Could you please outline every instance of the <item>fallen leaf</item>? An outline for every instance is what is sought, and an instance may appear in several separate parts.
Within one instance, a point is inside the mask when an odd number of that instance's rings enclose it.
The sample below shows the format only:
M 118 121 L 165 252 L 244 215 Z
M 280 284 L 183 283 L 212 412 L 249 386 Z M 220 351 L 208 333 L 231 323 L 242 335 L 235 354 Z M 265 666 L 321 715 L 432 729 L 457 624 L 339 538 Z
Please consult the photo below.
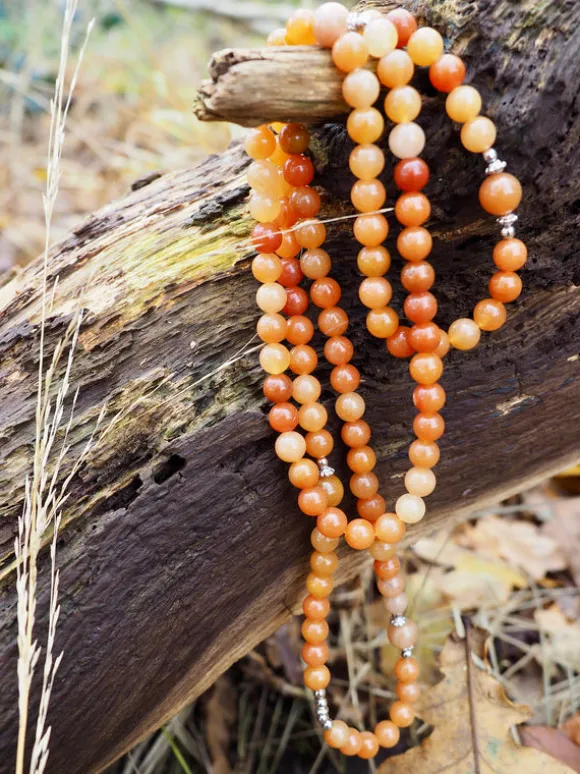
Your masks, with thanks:
M 524 745 L 531 747 L 544 752 L 567 766 L 572 770 L 576 772 L 580 772 L 580 748 L 570 740 L 566 734 L 557 729 L 544 726 L 529 726 L 520 729 L 520 737 Z
M 548 572 L 554 572 L 566 569 L 568 562 L 557 540 L 543 532 L 541 528 L 530 522 L 519 520 L 510 520 L 493 515 L 489 515 L 478 520 L 474 526 L 467 526 L 460 538 L 461 545 L 471 548 L 482 556 L 505 559 L 512 567 L 519 568 L 536 581 L 542 580 Z
M 551 502 L 549 518 L 542 527 L 542 533 L 557 542 L 570 570 L 576 585 L 580 585 L 580 496 L 571 498 L 562 498 Z
M 574 621 L 570 622 L 555 602 L 548 608 L 534 610 L 534 617 L 543 634 L 543 646 L 536 646 L 536 655 L 540 663 L 544 663 L 547 658 L 554 663 L 576 670 L 580 670 L 580 623 Z
M 466 639 L 449 638 L 441 654 L 440 666 L 444 679 L 427 693 L 418 708 L 419 716 L 434 727 L 434 731 L 420 746 L 412 748 L 403 755 L 389 758 L 378 770 L 379 774 L 474 774 L 570 774 L 572 769 L 556 761 L 545 753 L 515 744 L 510 731 L 511 726 L 528 720 L 532 712 L 526 705 L 514 705 L 507 697 L 501 684 L 490 674 L 486 665 L 485 646 L 488 634 L 481 629 L 469 628 Z

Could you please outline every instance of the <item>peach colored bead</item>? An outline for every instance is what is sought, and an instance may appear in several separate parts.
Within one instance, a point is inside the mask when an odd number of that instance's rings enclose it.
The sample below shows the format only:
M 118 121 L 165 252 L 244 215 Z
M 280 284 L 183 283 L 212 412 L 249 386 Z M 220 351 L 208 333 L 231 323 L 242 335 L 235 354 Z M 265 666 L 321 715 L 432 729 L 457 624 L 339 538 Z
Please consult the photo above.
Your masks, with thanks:
M 287 325 L 285 318 L 278 314 L 267 314 L 260 317 L 257 326 L 257 332 L 260 339 L 266 343 L 279 343 L 286 337 Z
M 325 277 L 331 269 L 331 260 L 328 254 L 324 249 L 317 248 L 304 252 L 300 260 L 300 265 L 304 275 L 310 279 L 319 279 Z
M 303 457 L 306 451 L 306 444 L 302 435 L 294 431 L 289 431 L 280 435 L 276 440 L 275 445 L 275 451 L 279 458 L 287 462 L 295 462 Z
M 339 505 L 344 496 L 344 488 L 340 479 L 336 476 L 328 476 L 320 479 L 320 484 L 327 494 L 328 502 L 328 506 L 334 507 Z
M 384 215 L 378 213 L 370 214 L 361 215 L 355 219 L 353 229 L 354 235 L 358 242 L 367 247 L 377 247 L 386 239 L 389 230 L 388 223 Z
M 526 245 L 520 240 L 516 238 L 511 238 L 502 240 L 495 245 L 493 252 L 493 259 L 495 264 L 500 270 L 507 271 L 516 271 L 520 269 L 525 265 L 528 255 L 528 251 Z
M 401 282 L 404 288 L 410 292 L 422 292 L 430 289 L 434 283 L 435 277 L 435 273 L 433 267 L 429 262 L 422 260 L 423 261 L 411 262 L 405 265 L 401 271 Z
M 331 385 L 337 392 L 342 393 L 356 391 L 360 383 L 360 372 L 351 364 L 342 364 L 335 367 L 331 373 L 330 379 Z
M 394 156 L 400 159 L 404 159 L 419 156 L 423 150 L 425 143 L 425 135 L 423 129 L 417 124 L 413 122 L 397 124 L 390 132 L 388 141 L 389 147 Z
M 309 643 L 305 643 L 302 648 L 301 654 L 304 662 L 310 666 L 322 666 L 328 659 L 329 651 L 327 643 L 322 643 L 315 645 Z
M 389 270 L 391 263 L 391 258 L 389 252 L 383 247 L 378 245 L 373 247 L 364 247 L 359 253 L 357 259 L 357 267 L 361 273 L 369 277 L 381 277 Z
M 324 664 L 320 666 L 308 666 L 304 671 L 304 683 L 306 687 L 313 691 L 320 690 L 327 687 L 330 681 L 330 673 L 328 669 Z
M 348 74 L 344 80 L 342 86 L 342 93 L 345 100 L 348 105 L 354 108 L 367 108 L 373 105 L 380 93 L 380 84 L 376 76 L 368 70 L 358 69 Z
M 244 146 L 247 154 L 252 158 L 256 160 L 261 160 L 269 158 L 274 152 L 276 148 L 276 138 L 272 131 L 266 126 L 262 126 L 249 131 L 244 141 Z
M 414 388 L 413 395 L 413 402 L 415 407 L 421 412 L 433 413 L 438 411 L 445 405 L 446 399 L 446 394 L 443 388 L 438 384 L 430 385 L 418 385 Z
M 385 502 L 383 497 L 376 493 L 373 497 L 365 499 L 358 499 L 356 505 L 358 515 L 363 519 L 374 523 L 385 511 Z
M 317 378 L 308 374 L 304 374 L 295 378 L 292 387 L 292 397 L 299 403 L 304 404 L 313 403 L 318 400 L 321 393 L 321 384 Z
M 287 297 L 285 288 L 276 282 L 266 282 L 258 290 L 256 294 L 256 302 L 260 309 L 268 314 L 272 314 L 280 312 L 286 304 Z
M 354 347 L 350 339 L 343 336 L 337 336 L 335 337 L 330 337 L 325 344 L 324 349 L 324 355 L 328 362 L 334 365 L 344 365 L 350 361 L 354 353 Z
M 448 331 L 449 340 L 452 346 L 460 350 L 469 350 L 474 348 L 479 342 L 481 335 L 481 331 L 475 322 L 469 318 L 459 318 L 452 323 Z
M 300 246 L 307 249 L 312 249 L 319 248 L 324 242 L 326 238 L 326 227 L 320 220 L 312 219 L 297 224 L 294 231 L 295 239 Z
M 387 598 L 393 598 L 401 594 L 404 590 L 404 580 L 401 575 L 397 575 L 392 578 L 386 579 L 377 579 L 377 588 L 380 594 Z
M 397 596 L 384 599 L 385 608 L 393 615 L 403 615 L 408 607 L 408 596 L 403 592 Z
M 401 195 L 398 199 L 395 206 L 395 214 L 399 222 L 403 225 L 409 227 L 414 227 L 421 226 L 429 217 L 431 212 L 431 208 L 429 200 L 425 195 L 419 192 L 408 192 Z
M 396 27 L 386 18 L 382 16 L 369 22 L 365 27 L 363 35 L 370 56 L 377 58 L 381 58 L 391 52 L 397 47 L 398 39 L 398 35 Z
M 385 162 L 385 157 L 383 151 L 374 144 L 368 144 L 366 145 L 358 145 L 352 151 L 349 158 L 349 165 L 350 169 L 355 176 L 362 180 L 370 180 L 377 177 L 383 171 Z M 356 73 L 350 74 L 355 75 Z
M 389 642 L 396 647 L 401 650 L 414 646 L 417 640 L 418 631 L 416 623 L 408 619 L 403 626 L 397 627 L 389 624 L 388 631 Z
M 382 84 L 389 88 L 394 88 L 403 86 L 409 83 L 413 76 L 414 70 L 414 66 L 410 57 L 406 52 L 399 50 L 395 50 L 380 59 L 377 68 L 377 74 Z
M 276 281 L 280 276 L 282 272 L 283 266 L 282 262 L 276 254 L 272 253 L 260 253 L 252 260 L 252 272 L 254 276 L 259 282 L 266 283 L 271 283 Z
M 255 191 L 250 195 L 249 204 L 249 211 L 251 216 L 257 221 L 261 223 L 269 223 L 275 221 L 280 214 L 281 208 L 279 194 L 272 195 L 261 193 Z
M 430 442 L 438 440 L 444 432 L 445 422 L 439 413 L 420 413 L 416 415 L 413 424 L 413 430 L 419 439 Z
M 481 185 L 479 191 L 479 199 L 482 207 L 489 213 L 496 216 L 502 216 L 511 212 L 517 208 L 521 201 L 522 197 L 522 190 L 521 185 L 516 177 L 506 172 L 489 175 Z
M 286 32 L 285 28 L 277 28 L 270 33 L 267 38 L 267 46 L 274 47 L 272 46 L 277 46 L 277 47 L 286 45 Z
M 281 374 L 286 371 L 290 364 L 290 353 L 284 345 L 277 343 L 271 343 L 264 346 L 260 352 L 259 358 L 262 369 L 267 373 L 276 375 Z
M 353 422 L 345 423 L 341 430 L 341 436 L 344 444 L 352 448 L 357 448 L 366 445 L 370 439 L 371 435 L 370 427 L 368 425 L 364 420 L 360 420 Z
M 305 641 L 311 644 L 318 644 L 323 642 L 328 638 L 329 628 L 327 622 L 324 620 L 315 620 L 307 618 L 303 621 L 301 629 L 302 636 Z
M 335 405 L 335 409 L 338 416 L 345 422 L 352 422 L 361 418 L 365 410 L 365 402 L 361 395 L 355 392 L 341 394 L 337 399 Z
M 256 192 L 266 194 L 281 196 L 281 171 L 271 160 L 255 161 L 248 167 L 247 178 L 249 186 Z
M 463 125 L 461 132 L 461 142 L 467 150 L 473 153 L 482 153 L 490 149 L 495 143 L 497 132 L 495 125 L 489 118 L 482 116 L 478 116 Z
M 404 536 L 406 529 L 405 523 L 394 513 L 383 513 L 375 522 L 375 534 L 377 539 L 388 544 L 393 544 L 399 542 Z
M 411 36 L 417 29 L 417 21 L 411 13 L 405 9 L 401 8 L 395 8 L 387 14 L 387 19 L 393 23 L 397 30 L 398 36 L 398 47 L 401 48 L 407 44 Z
M 399 497 L 395 505 L 395 510 L 400 519 L 406 523 L 411 524 L 418 523 L 424 517 L 426 509 L 425 504 L 422 498 L 411 494 L 404 494 Z
M 307 592 L 316 598 L 327 598 L 332 592 L 334 585 L 333 579 L 327 575 L 319 575 L 311 572 L 307 577 L 305 586 L 306 585 Z
M 408 54 L 416 65 L 427 67 L 438 61 L 443 52 L 444 44 L 441 36 L 435 29 L 428 27 L 422 27 L 413 33 L 408 41 L 407 48 Z
M 398 697 L 401 701 L 407 704 L 414 704 L 420 697 L 420 686 L 416 683 L 409 683 L 399 682 L 396 686 L 395 690 Z
M 394 668 L 394 675 L 399 681 L 407 683 L 416 681 L 419 674 L 419 665 L 417 660 L 413 657 L 406 658 L 402 657 L 396 661 Z
M 379 338 L 387 338 L 393 335 L 399 326 L 399 319 L 395 310 L 390 307 L 370 310 L 367 316 L 366 321 L 367 328 L 371 334 Z
M 495 273 L 491 278 L 488 285 L 490 294 L 493 299 L 506 303 L 513 301 L 521 294 L 522 288 L 522 280 L 515 272 L 500 272 Z
M 330 611 L 330 601 L 326 598 L 317 599 L 311 595 L 307 595 L 303 600 L 302 607 L 303 612 L 306 617 L 315 620 L 322 620 L 327 617 Z
M 382 747 L 387 749 L 395 747 L 398 743 L 400 738 L 400 732 L 397 726 L 391 720 L 385 720 L 378 723 L 375 729 L 375 734 L 380 745 Z
M 464 63 L 458 56 L 451 54 L 444 54 L 441 58 L 430 67 L 429 77 L 433 86 L 441 92 L 448 93 L 462 84 L 466 73 L 466 68 Z
M 382 277 L 372 277 L 364 280 L 360 283 L 359 290 L 359 298 L 362 304 L 371 309 L 383 307 L 388 304 L 392 297 L 392 288 L 390 282 Z
M 297 488 L 303 489 L 315 486 L 319 480 L 319 473 L 318 466 L 311 460 L 304 458 L 291 464 L 288 473 L 290 482 Z
M 327 411 L 323 405 L 319 403 L 308 403 L 303 405 L 302 405 L 298 412 L 298 420 L 301 427 L 308 432 L 315 432 L 320 430 L 326 425 L 327 419 Z
M 348 523 L 345 534 L 345 539 L 349 546 L 356 550 L 363 550 L 370 547 L 374 541 L 375 535 L 373 526 L 367 521 L 363 519 L 355 519 Z
M 348 14 L 348 9 L 338 2 L 327 2 L 320 6 L 314 13 L 313 31 L 317 41 L 320 45 L 326 48 L 331 48 L 337 40 L 347 32 L 348 28 L 347 20 Z
M 414 720 L 415 714 L 412 706 L 400 701 L 396 701 L 391 706 L 389 714 L 392 721 L 400 728 L 404 728 L 410 726 Z
M 408 227 L 402 230 L 397 239 L 397 248 L 402 257 L 411 262 L 415 263 L 424 260 L 430 253 L 432 249 L 433 243 L 431 235 L 428 230 L 421 226 L 415 227 Z
M 408 455 L 411 462 L 414 466 L 428 468 L 435 466 L 438 462 L 440 457 L 440 453 L 438 445 L 434 442 L 429 442 L 417 440 L 410 445 Z
M 441 336 L 439 344 L 435 350 L 435 354 L 442 358 L 448 353 L 451 346 L 447 332 L 441 331 Z
M 481 330 L 488 331 L 494 331 L 503 326 L 507 318 L 507 312 L 506 308 L 502 302 L 491 298 L 487 298 L 482 300 L 476 304 L 473 314 L 475 322 Z
M 353 186 L 351 190 L 351 199 L 354 206 L 359 212 L 367 213 L 379 210 L 384 204 L 386 197 L 386 191 L 384 186 L 380 180 L 376 179 L 370 180 L 358 180 Z
M 396 548 L 392 545 L 376 539 L 369 549 L 369 552 L 375 561 L 385 561 L 395 556 Z
M 350 31 L 340 37 L 334 44 L 332 48 L 332 58 L 335 65 L 339 70 L 349 73 L 358 68 L 364 66 L 368 58 L 368 49 L 363 36 L 356 32 Z
M 319 459 L 323 457 L 327 457 L 331 452 L 334 446 L 334 441 L 330 433 L 326 430 L 322 430 L 312 433 L 308 433 L 306 436 L 307 451 L 309 455 Z
M 326 512 L 317 518 L 317 529 L 325 536 L 331 538 L 339 538 L 344 534 L 348 524 L 346 516 L 343 511 L 335 507 L 329 507 Z
M 446 109 L 447 113 L 452 120 L 458 123 L 464 123 L 476 117 L 481 110 L 482 102 L 480 94 L 474 87 L 461 85 L 452 90 L 446 99 Z
M 318 357 L 316 351 L 309 345 L 296 345 L 290 352 L 290 369 L 296 374 L 304 375 L 305 374 L 311 374 L 318 362 Z
M 292 13 L 287 22 L 286 27 L 286 40 L 288 45 L 313 45 L 317 43 L 313 30 L 314 15 L 312 11 L 305 9 L 298 9 Z
M 360 733 L 361 742 L 361 746 L 358 752 L 358 756 L 362 759 L 369 760 L 376 756 L 379 750 L 379 743 L 377 737 L 371 732 L 365 731 Z
M 298 506 L 302 512 L 309 516 L 317 516 L 324 512 L 328 506 L 328 498 L 325 490 L 319 485 L 302 489 L 298 497 Z
M 347 454 L 347 466 L 355 473 L 367 473 L 373 470 L 376 464 L 376 455 L 373 449 L 370 446 L 366 445 L 365 446 L 352 449 L 351 448 Z
M 364 473 L 356 473 L 351 476 L 349 484 L 352 493 L 356 498 L 367 500 L 371 498 L 377 493 L 379 484 L 377 476 L 371 471 Z
M 381 137 L 384 129 L 384 119 L 380 112 L 375 108 L 370 108 L 364 109 L 356 109 L 351 111 L 347 120 L 347 130 L 349 135 L 354 142 L 361 144 L 372 144 Z
M 421 111 L 421 98 L 418 91 L 412 86 L 406 85 L 391 89 L 387 95 L 384 102 L 385 111 L 390 120 L 398 124 L 412 122 L 418 116 Z
M 338 538 L 332 538 L 321 533 L 316 526 L 311 533 L 311 544 L 314 549 L 322 553 L 334 551 L 338 546 L 339 542 Z
M 348 740 L 349 729 L 346 723 L 340 720 L 333 720 L 331 728 L 324 731 L 324 738 L 327 745 L 334 749 L 338 749 L 344 746 Z
M 421 497 L 425 497 L 429 495 L 434 491 L 436 484 L 436 478 L 432 470 L 425 468 L 413 467 L 406 472 L 405 479 L 405 487 L 409 494 Z
M 283 258 L 293 258 L 299 254 L 301 248 L 295 237 L 294 232 L 290 231 L 286 231 L 282 233 L 282 242 L 280 246 L 277 250 L 278 255 Z
M 428 385 L 433 384 L 439 380 L 443 371 L 443 364 L 440 358 L 434 353 L 417 353 L 411 360 L 409 368 L 411 376 L 417 383 Z
M 379 578 L 385 581 L 394 577 L 400 572 L 401 564 L 397 556 L 394 556 L 384 561 L 375 560 L 374 565 L 374 570 L 378 578 Z
M 349 727 L 347 742 L 339 749 L 345 756 L 353 756 L 357 754 L 361 748 L 362 744 L 361 735 L 357 729 Z

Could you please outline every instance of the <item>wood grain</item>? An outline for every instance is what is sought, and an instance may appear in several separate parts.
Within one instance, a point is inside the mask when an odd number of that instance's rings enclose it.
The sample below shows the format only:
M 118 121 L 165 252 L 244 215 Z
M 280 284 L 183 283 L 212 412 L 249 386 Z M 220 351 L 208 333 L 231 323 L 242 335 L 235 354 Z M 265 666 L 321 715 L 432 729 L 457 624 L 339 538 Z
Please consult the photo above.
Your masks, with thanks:
M 98 771 L 207 687 L 217 675 L 286 619 L 299 598 L 307 564 L 309 520 L 298 514 L 284 465 L 274 459 L 256 354 L 254 284 L 249 271 L 246 159 L 238 146 L 196 168 L 140 182 L 128 196 L 96 213 L 51 252 L 49 283 L 59 276 L 48 332 L 49 352 L 79 302 L 86 312 L 72 377 L 80 392 L 73 425 L 71 458 L 83 447 L 103 403 L 112 426 L 73 482 L 59 549 L 63 603 L 57 645 L 66 652 L 53 692 L 50 773 L 85 774 Z M 511 307 L 508 325 L 471 353 L 451 353 L 443 380 L 449 395 L 437 493 L 430 499 L 428 517 L 411 537 L 519 490 L 577 458 L 580 401 L 578 321 L 580 317 L 580 260 L 575 242 L 580 196 L 579 158 L 580 8 L 573 2 L 546 4 L 500 0 L 434 0 L 428 7 L 412 6 L 445 34 L 448 46 L 462 53 L 500 133 L 499 148 L 526 190 L 519 231 L 531 249 L 522 298 Z M 0 332 L 0 487 L 0 664 L 0 773 L 12 771 L 16 723 L 16 619 L 12 546 L 31 451 L 38 341 L 40 264 L 36 263 L 1 291 Z M 423 72 L 416 81 L 426 97 L 422 119 L 429 139 L 425 156 L 431 167 L 432 230 L 441 326 L 468 312 L 485 291 L 497 229 L 477 205 L 477 187 L 483 171 L 480 159 L 466 156 Z M 328 248 L 345 291 L 344 305 L 349 313 L 384 493 L 390 505 L 400 492 L 413 414 L 407 364 L 386 357 L 383 344 L 368 339 L 356 293 L 358 277 L 349 220 L 330 227 Z M 342 125 L 330 121 L 316 131 L 313 143 L 325 217 L 350 214 L 346 168 L 350 147 Z M 393 262 L 394 306 L 402 308 L 398 257 Z M 39 618 L 46 615 L 46 560 L 44 556 Z M 362 559 L 349 555 L 342 578 L 352 574 Z M 343 449 L 337 448 L 332 461 L 344 473 Z M 271 92 L 263 93 L 264 118 L 269 118 Z M 392 202 L 391 167 L 383 175 Z M 321 379 L 328 385 L 328 367 L 320 365 Z

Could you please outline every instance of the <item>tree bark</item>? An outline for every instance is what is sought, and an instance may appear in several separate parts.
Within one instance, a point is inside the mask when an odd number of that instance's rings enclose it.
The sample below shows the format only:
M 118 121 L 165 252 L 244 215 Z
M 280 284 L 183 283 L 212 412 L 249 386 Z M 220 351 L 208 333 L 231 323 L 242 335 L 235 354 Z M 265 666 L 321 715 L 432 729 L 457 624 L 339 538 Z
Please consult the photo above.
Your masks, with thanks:
M 112 426 L 72 482 L 59 547 L 62 610 L 56 644 L 65 654 L 54 688 L 49 716 L 52 732 L 48 772 L 86 774 L 100 770 L 205 689 L 227 667 L 281 624 L 295 607 L 303 588 L 312 521 L 299 515 L 284 465 L 274 458 L 257 360 L 255 286 L 249 270 L 246 159 L 239 146 L 197 168 L 140 182 L 126 198 L 96 213 L 51 252 L 49 286 L 59 277 L 49 317 L 46 349 L 50 354 L 78 302 L 86 310 L 72 376 L 79 389 L 68 466 L 88 439 L 103 403 Z M 429 514 L 410 538 L 518 491 L 576 458 L 580 408 L 578 321 L 580 265 L 574 240 L 580 197 L 579 160 L 580 8 L 573 2 L 512 4 L 504 0 L 437 0 L 410 6 L 445 35 L 448 47 L 466 58 L 470 74 L 499 130 L 498 149 L 525 186 L 518 233 L 530 247 L 530 260 L 522 275 L 525 289 L 501 331 L 486 336 L 475 352 L 449 354 L 443 382 L 449 396 L 437 491 L 429 500 Z M 13 543 L 32 448 L 40 308 L 41 264 L 35 263 L 1 292 L 0 335 L 2 390 L 0 394 L 1 574 L 0 772 L 12 771 L 17 726 L 16 639 Z M 424 72 L 416 79 L 426 98 L 421 120 L 429 140 L 424 155 L 431 167 L 432 230 L 441 326 L 468 313 L 485 293 L 498 226 L 477 205 L 477 187 L 483 173 L 481 160 L 465 154 Z M 357 270 L 349 220 L 330 226 L 328 247 L 344 289 L 382 485 L 389 507 L 400 493 L 413 416 L 408 365 L 386 356 L 383 343 L 368 338 L 356 294 Z M 326 119 L 339 84 L 324 52 L 310 52 L 301 68 L 289 54 L 272 79 L 272 53 L 233 53 L 228 62 L 255 61 L 261 90 L 249 110 L 227 115 L 223 100 L 217 113 L 247 124 L 277 118 Z M 350 146 L 342 124 L 328 123 L 317 129 L 313 145 L 325 217 L 350 214 L 347 162 Z M 316 81 L 322 96 L 301 113 L 315 62 L 335 80 Z M 43 556 L 38 614 L 42 636 L 46 617 L 48 556 Z M 402 309 L 398 257 L 393 258 L 394 307 Z M 351 576 L 363 559 L 346 552 L 341 578 Z M 274 112 L 280 94 L 291 101 L 294 91 L 298 107 Z M 344 475 L 343 452 L 337 447 L 331 460 Z M 230 81 L 239 77 L 231 65 L 222 75 Z M 383 175 L 393 201 L 390 168 Z M 327 385 L 329 369 L 321 362 L 320 376 Z M 222 76 L 214 72 L 215 94 Z

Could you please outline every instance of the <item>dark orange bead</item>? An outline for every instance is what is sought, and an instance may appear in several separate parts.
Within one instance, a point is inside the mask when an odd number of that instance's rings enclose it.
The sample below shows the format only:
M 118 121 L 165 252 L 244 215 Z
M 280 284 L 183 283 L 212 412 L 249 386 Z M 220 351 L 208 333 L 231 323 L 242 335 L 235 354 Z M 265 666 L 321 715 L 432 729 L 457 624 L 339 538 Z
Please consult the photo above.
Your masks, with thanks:
M 300 154 L 289 156 L 284 165 L 283 171 L 285 180 L 291 185 L 298 187 L 307 185 L 314 179 L 314 166 L 311 160 L 307 157 Z
M 309 516 L 318 516 L 324 512 L 328 505 L 328 497 L 326 492 L 320 485 L 315 487 L 307 488 L 301 490 L 298 497 L 298 506 L 302 512 Z
M 397 8 L 389 12 L 386 17 L 396 28 L 398 35 L 398 42 L 397 47 L 402 48 L 406 46 L 410 37 L 417 29 L 417 23 L 413 15 L 405 9 L 401 8 Z
M 357 368 L 349 363 L 335 366 L 331 373 L 330 380 L 332 386 L 338 393 L 343 393 L 356 391 L 360 383 L 360 374 Z
M 378 490 L 379 484 L 378 478 L 374 472 L 370 471 L 362 473 L 354 473 L 350 479 L 350 488 L 353 495 L 360 499 L 368 500 L 375 496 Z
M 439 344 L 441 337 L 441 332 L 438 326 L 432 322 L 416 323 L 411 329 L 409 335 L 409 344 L 416 352 L 434 352 Z
M 306 310 L 307 310 L 309 303 L 308 293 L 301 287 L 287 288 L 287 301 L 282 311 L 286 316 L 292 316 L 303 315 Z
M 341 436 L 344 443 L 351 448 L 361 447 L 367 445 L 371 435 L 371 431 L 367 422 L 361 419 L 353 422 L 347 422 L 343 424 L 341 431 Z
M 280 204 L 281 211 L 276 221 L 276 225 L 283 229 L 291 228 L 296 222 L 299 216 L 292 204 L 290 196 L 281 197 Z
M 408 319 L 415 323 L 425 323 L 431 321 L 436 314 L 438 306 L 436 299 L 429 291 L 418 293 L 412 293 L 407 296 L 404 303 L 404 312 Z
M 413 430 L 418 439 L 423 441 L 432 442 L 438 440 L 444 432 L 445 424 L 442 416 L 437 413 L 420 413 L 416 415 L 413 424 Z
M 393 578 L 399 573 L 401 566 L 399 558 L 394 556 L 384 561 L 374 561 L 374 570 L 376 574 L 380 579 L 387 580 Z
M 489 281 L 489 291 L 492 298 L 503 303 L 507 303 L 515 300 L 521 294 L 522 288 L 522 280 L 515 272 L 500 272 L 495 273 Z
M 444 54 L 441 58 L 430 67 L 429 74 L 430 80 L 433 86 L 439 91 L 444 93 L 448 93 L 458 86 L 462 85 L 466 72 L 466 68 L 464 63 L 458 56 L 451 54 Z
M 413 397 L 413 402 L 418 411 L 425 413 L 433 413 L 437 412 L 445 405 L 446 395 L 444 390 L 440 384 L 435 383 L 430 385 L 418 385 L 414 388 Z
M 272 407 L 269 413 L 269 421 L 271 428 L 278 432 L 287 432 L 294 429 L 298 423 L 298 412 L 295 406 L 287 402 L 278 403 Z
M 417 440 L 410 445 L 408 455 L 411 462 L 414 466 L 421 467 L 430 468 L 434 466 L 438 463 L 440 456 L 439 446 L 434 442 L 429 442 Z
M 283 126 L 279 134 L 279 144 L 283 151 L 288 154 L 302 154 L 308 149 L 310 138 L 309 132 L 303 124 L 295 123 L 291 123 Z
M 317 306 L 323 308 L 328 308 L 336 306 L 341 296 L 341 289 L 339 284 L 332 277 L 325 277 L 314 281 L 310 289 L 310 296 L 313 303 Z
M 404 288 L 408 291 L 414 293 L 426 291 L 432 287 L 435 279 L 435 273 L 431 264 L 424 260 L 416 263 L 409 263 L 405 265 L 401 271 L 401 281 Z
M 499 269 L 503 271 L 516 271 L 522 268 L 526 262 L 528 255 L 528 251 L 526 246 L 521 240 L 514 238 L 509 239 L 505 239 L 496 244 L 493 251 L 493 258 L 494 262 Z
M 310 432 L 305 436 L 307 453 L 314 458 L 319 459 L 327 456 L 331 453 L 334 446 L 334 441 L 332 436 L 327 430 L 323 429 L 315 432 Z
M 502 216 L 510 213 L 517 208 L 521 201 L 522 197 L 522 188 L 517 178 L 510 174 L 504 172 L 495 174 L 489 175 L 480 186 L 479 195 L 481 206 L 489 213 L 496 216 Z
M 297 241 L 294 231 L 283 231 L 282 236 L 282 243 L 276 252 L 281 258 L 286 259 L 294 258 L 300 252 L 301 248 Z
M 494 299 L 489 298 L 479 301 L 474 308 L 473 315 L 474 320 L 481 330 L 490 331 L 494 331 L 498 329 L 505 323 L 507 316 L 507 312 L 506 308 L 502 302 Z
M 419 192 L 405 192 L 397 200 L 395 207 L 395 214 L 400 223 L 405 226 L 420 226 L 430 217 L 431 207 L 428 198 L 423 194 Z
M 397 248 L 401 256 L 407 260 L 413 262 L 419 262 L 426 258 L 432 250 L 432 237 L 428 230 L 423 227 L 406 227 L 399 235 L 397 239 Z
M 325 664 L 328 659 L 329 652 L 328 649 L 328 645 L 324 642 L 318 644 L 304 643 L 302 650 L 302 657 L 305 663 L 311 666 L 319 666 Z
M 303 613 L 308 618 L 315 620 L 321 620 L 327 617 L 330 611 L 330 603 L 328 598 L 316 598 L 311 595 L 307 595 L 304 600 L 302 606 Z
M 278 375 L 270 375 L 264 380 L 263 390 L 266 398 L 272 402 L 277 403 L 287 402 L 292 396 L 292 380 L 287 376 L 283 374 Z
M 318 325 L 321 332 L 327 336 L 334 336 L 343 334 L 348 329 L 348 315 L 341 307 L 324 308 L 318 318 Z
M 419 675 L 419 665 L 417 660 L 413 657 L 405 658 L 401 657 L 396 661 L 394 669 L 394 673 L 398 680 L 402 682 L 407 683 L 416 681 Z
M 292 348 L 290 352 L 290 369 L 296 374 L 310 374 L 316 367 L 318 361 L 318 357 L 315 350 L 309 345 L 305 344 L 306 345 L 298 345 Z
M 406 358 L 412 356 L 415 351 L 411 345 L 409 336 L 411 328 L 404 326 L 400 326 L 394 334 L 386 340 L 386 346 L 389 353 L 395 357 L 400 358 Z
M 282 234 L 277 226 L 273 223 L 258 223 L 254 228 L 251 235 L 251 241 L 257 251 L 263 253 L 272 253 L 277 251 L 282 242 Z
M 308 186 L 302 186 L 297 188 L 291 193 L 290 198 L 291 205 L 295 212 L 298 218 L 311 218 L 317 215 L 320 209 L 321 203 L 320 196 L 316 190 Z
M 374 733 L 368 731 L 364 731 L 360 733 L 361 746 L 358 752 L 359 757 L 364 760 L 369 760 L 376 756 L 379 750 L 379 742 Z
M 397 163 L 394 170 L 394 179 L 397 186 L 400 190 L 408 192 L 414 192 L 421 191 L 427 183 L 430 175 L 429 168 L 425 161 L 419 158 L 404 159 Z
M 374 523 L 385 511 L 385 500 L 380 494 L 376 494 L 368 499 L 357 499 L 357 512 L 361 518 Z
M 343 365 L 347 363 L 351 360 L 354 353 L 354 348 L 352 342 L 344 336 L 330 337 L 326 342 L 324 348 L 324 355 L 328 362 L 334 365 Z
M 302 315 L 298 315 L 289 318 L 287 322 L 286 337 L 289 343 L 295 345 L 302 344 L 306 344 L 312 339 L 314 332 L 314 327 L 311 321 Z
M 317 528 L 325 537 L 336 538 L 341 537 L 344 533 L 348 523 L 347 518 L 343 511 L 335 507 L 329 507 L 324 513 L 317 518 Z
M 299 261 L 292 257 L 287 258 L 282 258 L 282 273 L 278 279 L 277 282 L 285 287 L 289 288 L 297 286 L 303 280 L 303 273 L 300 267 Z
M 396 694 L 401 701 L 410 704 L 415 703 L 420 697 L 420 686 L 415 682 L 399 682 L 396 686 Z

